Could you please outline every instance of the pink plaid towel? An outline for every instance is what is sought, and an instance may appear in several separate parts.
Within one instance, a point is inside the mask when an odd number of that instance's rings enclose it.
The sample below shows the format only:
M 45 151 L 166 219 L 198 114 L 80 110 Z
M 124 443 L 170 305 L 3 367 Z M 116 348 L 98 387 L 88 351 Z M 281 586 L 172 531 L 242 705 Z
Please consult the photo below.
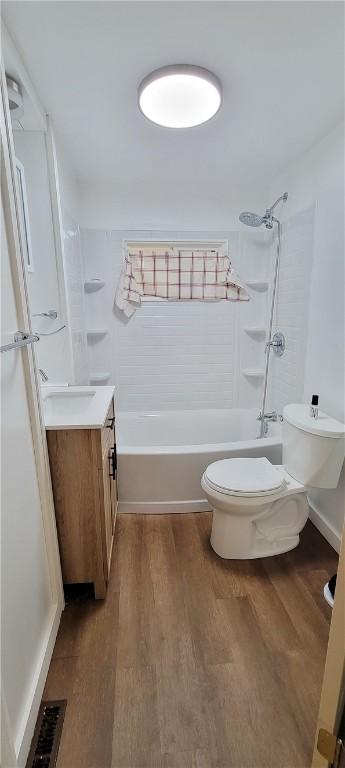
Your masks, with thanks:
M 172 248 L 160 248 L 154 249 L 150 248 L 130 249 L 126 253 L 116 295 L 115 304 L 127 317 L 131 316 L 140 305 L 142 296 L 157 297 L 170 300 L 193 300 L 210 301 L 219 300 L 248 301 L 250 296 L 232 268 L 229 256 L 212 250 L 183 250 Z

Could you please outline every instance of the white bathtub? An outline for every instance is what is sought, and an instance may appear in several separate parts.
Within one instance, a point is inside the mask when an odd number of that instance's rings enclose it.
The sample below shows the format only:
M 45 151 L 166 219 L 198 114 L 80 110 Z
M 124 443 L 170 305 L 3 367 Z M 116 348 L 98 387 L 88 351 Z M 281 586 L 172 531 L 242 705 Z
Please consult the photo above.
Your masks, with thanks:
M 203 494 L 200 483 L 203 472 L 210 463 L 219 459 L 242 456 L 265 456 L 274 463 L 281 463 L 281 429 L 278 423 L 270 424 L 268 438 L 257 440 L 260 424 L 257 420 L 258 409 L 230 409 L 228 410 L 170 411 L 152 413 L 120 412 L 117 417 L 118 486 L 119 511 L 133 513 L 195 512 L 209 509 L 208 503 Z

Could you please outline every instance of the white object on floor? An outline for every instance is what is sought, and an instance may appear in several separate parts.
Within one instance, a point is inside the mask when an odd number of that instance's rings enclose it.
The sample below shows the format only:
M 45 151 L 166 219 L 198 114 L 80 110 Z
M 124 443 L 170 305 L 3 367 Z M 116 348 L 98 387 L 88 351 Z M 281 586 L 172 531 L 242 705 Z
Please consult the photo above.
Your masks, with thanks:
M 309 511 L 306 493 L 308 488 L 336 488 L 344 459 L 344 445 L 345 425 L 320 412 L 320 419 L 311 419 L 308 405 L 289 405 L 284 408 L 283 437 L 283 466 L 274 466 L 267 459 L 251 458 L 228 459 L 211 464 L 203 474 L 201 484 L 207 498 L 213 509 L 211 544 L 216 553 L 225 559 L 249 559 L 270 556 L 289 551 L 299 544 L 299 535 L 307 520 Z
M 324 587 L 324 597 L 326 601 L 331 608 L 333 608 L 334 604 L 334 597 L 333 597 L 329 588 L 329 583 L 327 582 Z

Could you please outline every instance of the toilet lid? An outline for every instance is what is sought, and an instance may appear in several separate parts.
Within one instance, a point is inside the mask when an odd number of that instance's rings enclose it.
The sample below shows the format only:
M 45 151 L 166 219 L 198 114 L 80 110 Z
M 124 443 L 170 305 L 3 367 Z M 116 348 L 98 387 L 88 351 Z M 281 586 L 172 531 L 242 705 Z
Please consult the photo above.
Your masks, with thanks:
M 215 489 L 225 493 L 244 495 L 259 495 L 276 491 L 285 485 L 285 480 L 284 475 L 281 469 L 273 465 L 264 457 L 262 458 L 237 458 L 221 460 L 210 465 L 205 472 L 205 479 Z

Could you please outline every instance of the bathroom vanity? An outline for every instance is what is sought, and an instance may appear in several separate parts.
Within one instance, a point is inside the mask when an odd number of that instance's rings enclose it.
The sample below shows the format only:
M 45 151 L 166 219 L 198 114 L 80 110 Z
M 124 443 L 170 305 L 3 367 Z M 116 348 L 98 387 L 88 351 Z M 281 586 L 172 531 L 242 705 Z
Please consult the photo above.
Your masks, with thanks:
M 68 387 L 44 388 L 43 403 L 61 561 L 64 584 L 93 583 L 95 598 L 105 598 L 110 568 L 117 509 L 116 454 L 114 399 L 114 387 Z

